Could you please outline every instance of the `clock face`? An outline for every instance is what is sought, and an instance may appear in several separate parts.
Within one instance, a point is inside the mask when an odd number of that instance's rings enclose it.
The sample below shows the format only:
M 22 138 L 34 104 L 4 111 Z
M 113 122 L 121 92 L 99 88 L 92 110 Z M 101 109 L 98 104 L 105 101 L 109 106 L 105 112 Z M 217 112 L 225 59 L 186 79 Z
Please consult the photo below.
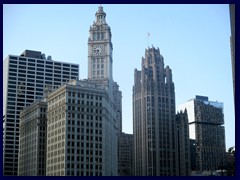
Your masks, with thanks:
M 93 48 L 93 54 L 96 55 L 102 55 L 103 53 L 103 45 L 94 45 Z

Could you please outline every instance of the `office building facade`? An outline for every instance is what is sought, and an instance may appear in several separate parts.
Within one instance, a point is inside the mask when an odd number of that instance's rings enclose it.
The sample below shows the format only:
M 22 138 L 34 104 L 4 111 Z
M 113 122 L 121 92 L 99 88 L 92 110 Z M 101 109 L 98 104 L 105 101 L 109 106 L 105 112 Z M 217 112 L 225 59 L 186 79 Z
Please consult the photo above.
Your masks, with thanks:
M 118 139 L 118 162 L 118 175 L 121 176 L 132 176 L 134 175 L 133 160 L 133 134 L 130 134 L 122 133 Z
M 175 95 L 174 84 L 172 80 L 172 72 L 169 66 L 164 67 L 164 61 L 163 57 L 160 53 L 160 50 L 153 47 L 145 50 L 145 57 L 142 58 L 142 65 L 141 72 L 135 69 L 134 74 L 133 99 L 133 125 L 134 147 L 134 159 L 135 175 L 140 176 L 171 176 L 178 175 L 177 138 L 177 128 L 175 116 Z
M 190 146 L 189 135 L 188 118 L 186 110 L 183 112 L 181 111 L 176 114 L 177 131 L 178 151 L 178 155 L 179 161 L 178 159 L 179 167 L 179 176 L 189 176 L 191 173 L 191 167 Z
M 10 55 L 4 60 L 3 67 L 3 172 L 4 175 L 17 175 L 18 171 L 18 164 L 19 142 L 19 115 L 21 110 L 26 106 L 28 106 L 36 100 L 41 99 L 44 95 L 45 86 L 49 86 L 53 88 L 57 88 L 59 86 L 63 83 L 68 81 L 71 79 L 79 79 L 79 65 L 75 64 L 56 61 L 53 61 L 49 55 L 46 59 L 44 54 L 38 51 L 25 50 L 20 56 L 14 55 Z
M 208 100 L 208 97 L 202 96 L 196 96 L 196 98 L 192 99 L 187 102 L 183 104 L 179 105 L 178 109 L 183 111 L 186 109 L 188 114 L 189 132 L 190 139 L 195 140 L 196 156 L 196 170 L 201 172 L 206 171 L 212 172 L 220 169 L 224 166 L 226 162 L 225 157 L 226 148 L 225 143 L 225 135 L 224 120 L 223 107 L 223 103 L 211 101 Z
M 47 123 L 47 103 L 45 98 L 44 100 L 38 101 L 34 103 L 30 106 L 21 111 L 20 116 L 19 139 L 19 151 L 18 172 L 18 176 L 46 176 L 46 153 Z
M 100 86 L 87 80 L 83 81 L 78 81 L 74 80 L 54 91 L 48 95 L 48 122 L 47 126 L 48 130 L 47 137 L 47 144 L 46 175 L 51 176 L 117 176 L 117 132 L 116 113 L 113 107 L 113 105 L 104 86 Z
M 191 171 L 196 171 L 197 170 L 196 165 L 196 140 L 194 139 L 190 139 L 190 147 L 191 161 Z

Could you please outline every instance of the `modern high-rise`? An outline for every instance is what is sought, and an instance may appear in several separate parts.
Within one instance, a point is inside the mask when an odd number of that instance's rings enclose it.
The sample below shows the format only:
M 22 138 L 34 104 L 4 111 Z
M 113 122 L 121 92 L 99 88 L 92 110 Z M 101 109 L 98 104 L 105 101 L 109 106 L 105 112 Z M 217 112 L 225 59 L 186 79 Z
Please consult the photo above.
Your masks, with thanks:
M 134 175 L 133 160 L 133 134 L 130 134 L 122 133 L 118 139 L 118 162 L 118 175 L 121 176 L 132 176 Z
M 135 68 L 134 75 L 133 98 L 133 125 L 134 147 L 134 159 L 135 175 L 140 176 L 171 176 L 178 175 L 177 138 L 177 128 L 175 116 L 175 95 L 174 84 L 172 80 L 172 72 L 169 66 L 164 67 L 164 59 L 160 52 L 159 48 L 156 49 L 153 47 L 145 50 L 145 57 L 142 57 L 142 63 L 140 71 Z
M 178 159 L 179 167 L 179 176 L 188 176 L 191 174 L 191 170 L 190 151 L 191 153 L 190 148 L 189 134 L 188 119 L 187 112 L 186 110 L 183 112 L 181 111 L 176 114 L 177 131 L 178 151 L 178 155 L 179 161 Z
M 201 172 L 206 171 L 213 171 L 221 169 L 225 164 L 226 160 L 225 159 L 226 146 L 225 145 L 225 135 L 224 120 L 223 107 L 223 103 L 219 102 L 209 101 L 208 97 L 202 96 L 196 96 L 196 98 L 190 100 L 183 104 L 179 105 L 178 110 L 184 111 L 186 108 L 188 115 L 189 131 L 189 135 L 190 139 L 195 140 L 196 156 L 196 170 Z
M 47 105 L 46 98 L 42 100 L 37 101 L 30 106 L 26 107 L 20 114 L 19 140 L 19 151 L 18 172 L 18 176 L 46 176 L 46 152 L 47 146 L 46 148 L 47 128 Z
M 20 112 L 24 107 L 28 106 L 36 100 L 43 98 L 44 91 L 46 86 L 49 86 L 53 88 L 57 88 L 59 86 L 63 83 L 71 79 L 79 79 L 79 64 L 68 63 L 57 61 L 52 60 L 50 55 L 46 59 L 44 54 L 38 51 L 25 50 L 21 55 L 10 55 L 4 60 L 3 67 L 3 169 L 4 175 L 17 175 L 18 171 L 18 164 L 19 142 L 19 116 Z
M 47 145 L 46 164 L 46 176 L 53 176 L 116 176 L 118 168 L 117 159 L 117 133 L 116 112 L 105 87 L 91 82 L 87 80 L 81 81 L 74 80 L 54 91 L 48 95 Z

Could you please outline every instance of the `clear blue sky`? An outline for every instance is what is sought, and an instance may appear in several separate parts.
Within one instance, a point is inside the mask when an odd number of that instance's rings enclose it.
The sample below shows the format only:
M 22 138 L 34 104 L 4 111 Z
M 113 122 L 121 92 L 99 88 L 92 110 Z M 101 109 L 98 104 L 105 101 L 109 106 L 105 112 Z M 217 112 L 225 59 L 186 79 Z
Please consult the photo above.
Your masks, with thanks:
M 209 96 L 209 100 L 224 102 L 225 129 L 226 131 L 226 148 L 235 145 L 235 123 L 232 80 L 230 48 L 230 27 L 229 8 L 227 4 L 221 5 L 163 5 L 159 4 L 147 5 L 115 5 L 103 4 L 104 11 L 107 13 L 106 19 L 111 28 L 112 33 L 113 51 L 113 74 L 114 80 L 118 83 L 123 94 L 122 104 L 123 112 L 123 132 L 132 133 L 132 96 L 133 76 L 134 68 L 140 69 L 141 65 L 141 58 L 145 53 L 145 48 L 149 46 L 159 47 L 160 51 L 164 58 L 165 65 L 169 65 L 172 70 L 176 96 L 176 107 L 197 95 Z M 26 49 L 36 50 L 52 56 L 53 60 L 62 61 L 80 64 L 80 79 L 87 78 L 87 60 L 88 52 L 87 45 L 89 33 L 89 28 L 95 19 L 95 14 L 99 5 L 28 5 L 5 5 L 3 7 L 3 60 L 8 54 L 19 55 Z M 147 32 L 150 32 L 149 43 L 148 40 Z

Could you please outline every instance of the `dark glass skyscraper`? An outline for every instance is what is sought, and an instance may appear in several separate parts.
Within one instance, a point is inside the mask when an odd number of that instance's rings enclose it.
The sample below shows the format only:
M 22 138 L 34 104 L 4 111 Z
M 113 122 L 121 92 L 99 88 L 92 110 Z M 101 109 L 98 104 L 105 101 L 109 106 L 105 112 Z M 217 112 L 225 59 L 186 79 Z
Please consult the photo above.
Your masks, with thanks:
M 133 123 L 134 145 L 134 161 L 135 175 L 142 176 L 170 176 L 179 175 L 178 171 L 177 136 L 177 129 L 175 117 L 175 95 L 174 84 L 172 81 L 172 72 L 169 66 L 164 67 L 164 59 L 159 50 L 153 47 L 145 50 L 145 57 L 142 58 L 142 71 L 135 69 L 134 74 L 133 99 Z
M 219 102 L 211 101 L 208 100 L 208 97 L 204 96 L 196 96 L 196 98 L 188 101 L 180 105 L 179 105 L 178 109 L 183 111 L 186 109 L 188 114 L 189 136 L 192 143 L 194 139 L 194 142 L 192 148 L 195 148 L 195 159 L 192 163 L 192 169 L 200 172 L 207 171 L 211 173 L 214 171 L 222 169 L 225 165 L 226 162 L 225 157 L 226 148 L 225 141 L 224 112 L 223 114 L 223 103 Z

